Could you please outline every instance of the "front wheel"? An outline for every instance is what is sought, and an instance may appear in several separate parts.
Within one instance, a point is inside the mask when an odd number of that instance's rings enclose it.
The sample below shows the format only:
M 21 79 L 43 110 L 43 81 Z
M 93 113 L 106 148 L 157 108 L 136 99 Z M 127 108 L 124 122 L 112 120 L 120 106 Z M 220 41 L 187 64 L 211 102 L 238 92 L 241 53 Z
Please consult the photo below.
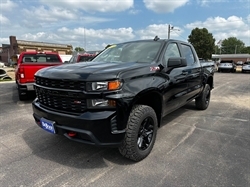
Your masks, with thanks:
M 147 157 L 151 151 L 153 147 L 156 137 L 158 124 L 157 126 L 157 119 L 155 111 L 150 107 L 145 105 L 135 105 L 132 110 L 129 117 L 127 127 L 126 133 L 122 144 L 119 148 L 120 153 L 125 157 L 130 159 L 134 161 L 139 161 Z
M 200 110 L 204 110 L 208 108 L 210 101 L 211 92 L 210 85 L 208 84 L 206 84 L 205 87 L 199 97 L 196 98 L 195 101 L 196 108 Z

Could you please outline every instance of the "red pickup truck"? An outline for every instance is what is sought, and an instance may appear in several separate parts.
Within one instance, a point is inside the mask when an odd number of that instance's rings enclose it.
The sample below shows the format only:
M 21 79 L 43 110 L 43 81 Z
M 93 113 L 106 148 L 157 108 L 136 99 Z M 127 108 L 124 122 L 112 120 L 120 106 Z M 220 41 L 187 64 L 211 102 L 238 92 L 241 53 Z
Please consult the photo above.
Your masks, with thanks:
M 34 74 L 39 70 L 46 67 L 60 65 L 63 63 L 59 55 L 59 54 L 51 52 L 25 52 L 21 53 L 18 59 L 16 66 L 15 74 L 15 78 L 17 86 L 19 98 L 20 100 L 24 100 L 28 98 L 28 91 L 34 91 L 33 85 L 35 81 L 34 78 Z

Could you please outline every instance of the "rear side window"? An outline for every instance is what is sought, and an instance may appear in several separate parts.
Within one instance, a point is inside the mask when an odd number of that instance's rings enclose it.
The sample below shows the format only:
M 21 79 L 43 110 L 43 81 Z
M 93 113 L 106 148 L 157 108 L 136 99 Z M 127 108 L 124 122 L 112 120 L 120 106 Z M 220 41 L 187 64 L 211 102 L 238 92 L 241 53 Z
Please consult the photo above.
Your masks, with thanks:
M 193 64 L 194 64 L 195 60 L 191 47 L 187 45 L 183 44 L 181 44 L 182 50 L 184 54 L 183 54 L 187 61 L 187 65 L 189 65 L 189 66 Z
M 56 63 L 61 62 L 61 61 L 57 55 L 51 54 L 26 54 L 23 56 L 22 63 Z

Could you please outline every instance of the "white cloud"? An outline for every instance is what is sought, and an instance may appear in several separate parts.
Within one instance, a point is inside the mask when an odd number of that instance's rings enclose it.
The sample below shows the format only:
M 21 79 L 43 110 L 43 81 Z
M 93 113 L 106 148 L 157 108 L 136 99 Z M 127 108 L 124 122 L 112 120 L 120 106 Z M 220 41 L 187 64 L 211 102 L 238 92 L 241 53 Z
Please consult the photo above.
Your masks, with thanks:
M 78 9 L 83 10 L 87 12 L 112 12 L 118 12 L 126 10 L 133 7 L 133 0 L 124 0 L 120 1 L 112 0 L 95 0 L 97 1 L 91 0 L 93 1 L 87 0 L 80 0 L 82 1 L 76 0 L 62 0 L 58 1 L 44 0 L 40 0 L 40 1 L 48 6 L 63 7 L 63 8 L 67 7 L 69 9 Z
M 213 1 L 209 0 L 197 0 L 198 4 L 200 4 L 202 6 L 207 6 L 212 3 L 221 3 L 230 2 L 230 0 L 211 0 Z
M 168 38 L 168 24 L 151 24 L 153 25 L 149 25 L 147 28 L 137 31 L 136 32 L 137 35 L 140 36 L 140 39 L 152 39 L 157 35 L 159 38 L 166 39 Z M 173 38 L 178 39 L 181 34 L 182 34 L 182 30 L 178 27 L 174 27 L 174 29 L 170 31 L 170 38 Z
M 58 43 L 69 44 L 73 45 L 74 47 L 79 46 L 85 48 L 85 46 L 87 50 L 100 50 L 102 49 L 108 44 L 118 43 L 131 40 L 135 37 L 134 33 L 132 28 L 128 28 L 108 29 L 102 29 L 98 30 L 90 29 L 86 29 L 81 27 L 72 29 L 67 27 L 63 27 L 54 32 L 44 32 L 30 33 L 21 35 L 22 40 L 39 41 L 54 43 Z
M 9 22 L 9 19 L 1 14 L 0 15 L 0 25 L 4 25 L 9 24 L 10 20 Z
M 9 38 L 0 38 L 0 43 L 5 44 L 9 44 L 10 42 Z
M 17 4 L 9 0 L 1 0 L 0 5 L 1 3 L 0 8 L 1 12 L 9 12 L 13 10 L 13 8 L 17 7 Z
M 43 6 L 39 6 L 41 7 L 31 7 L 28 9 L 24 9 L 23 11 L 24 15 L 28 18 L 32 18 L 31 17 L 35 18 L 44 22 L 55 22 L 62 19 L 65 20 L 76 19 L 77 17 L 77 15 L 72 12 L 68 11 L 67 9 L 57 8 L 53 7 L 49 9 L 47 9 Z
M 144 3 L 147 9 L 151 10 L 157 13 L 165 13 L 174 12 L 174 10 L 180 7 L 185 5 L 185 4 L 189 2 L 189 0 L 143 0 Z
M 197 21 L 186 25 L 185 28 L 192 30 L 192 29 L 197 28 L 204 28 L 208 29 L 209 32 L 213 34 L 214 38 L 218 41 L 222 39 L 225 39 L 229 37 L 236 37 L 236 38 L 241 40 L 248 45 L 249 45 L 249 30 L 250 26 L 249 21 L 250 15 L 245 19 L 235 16 L 231 16 L 227 18 L 219 17 L 214 17 L 206 18 L 208 19 L 203 22 L 201 21 Z

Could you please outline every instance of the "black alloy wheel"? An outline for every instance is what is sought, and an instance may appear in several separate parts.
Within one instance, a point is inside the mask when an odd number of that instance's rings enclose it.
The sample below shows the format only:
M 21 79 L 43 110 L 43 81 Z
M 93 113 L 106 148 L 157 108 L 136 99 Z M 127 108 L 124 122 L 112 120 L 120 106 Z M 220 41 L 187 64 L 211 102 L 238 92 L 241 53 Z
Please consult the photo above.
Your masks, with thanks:
M 152 141 L 154 130 L 154 122 L 152 118 L 150 117 L 146 117 L 148 118 L 144 119 L 140 127 L 138 134 L 138 138 L 137 143 L 138 147 L 140 150 L 144 150 L 147 149 Z
M 210 102 L 211 92 L 210 85 L 208 84 L 206 84 L 202 92 L 199 97 L 196 98 L 195 101 L 196 108 L 200 110 L 204 110 L 208 108 Z

